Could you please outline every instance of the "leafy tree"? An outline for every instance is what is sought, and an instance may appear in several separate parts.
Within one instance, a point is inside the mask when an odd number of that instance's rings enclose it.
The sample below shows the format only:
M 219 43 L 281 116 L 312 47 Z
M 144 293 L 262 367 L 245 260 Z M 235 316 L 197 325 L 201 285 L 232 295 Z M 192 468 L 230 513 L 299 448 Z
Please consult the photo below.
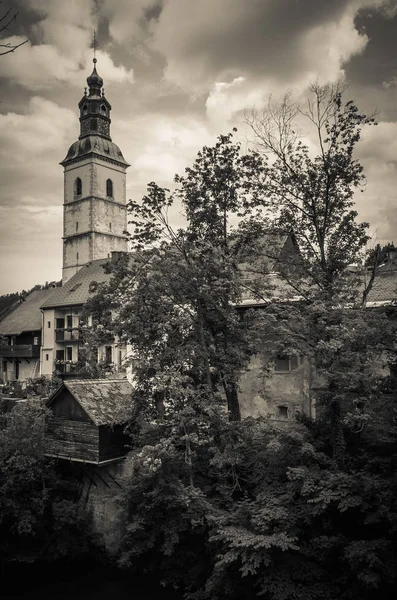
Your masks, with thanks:
M 379 312 L 364 307 L 376 274 L 376 267 L 366 283 L 353 273 L 350 265 L 363 263 L 367 226 L 356 222 L 352 193 L 364 183 L 362 169 L 353 156 L 362 126 L 372 124 L 372 119 L 359 114 L 352 102 L 344 105 L 339 90 L 315 88 L 315 101 L 305 113 L 319 135 L 319 155 L 313 158 L 308 148 L 294 135 L 293 118 L 287 103 L 280 108 L 281 138 L 277 144 L 274 130 L 259 143 L 274 159 L 254 153 L 241 158 L 230 136 L 221 137 L 216 148 L 204 148 L 173 194 L 151 183 L 142 205 L 131 204 L 135 229 L 132 241 L 135 253 L 113 265 L 111 283 L 102 287 L 92 310 L 97 323 L 90 335 L 115 335 L 134 349 L 135 383 L 130 428 L 135 446 L 133 457 L 136 472 L 125 492 L 128 516 L 120 562 L 125 566 L 159 574 L 165 584 L 180 588 L 189 600 L 263 597 L 269 600 L 336 598 L 347 600 L 391 595 L 396 582 L 395 441 L 395 390 L 388 389 L 382 372 L 373 368 L 383 358 L 395 362 L 395 316 L 392 308 Z M 287 429 L 279 430 L 266 420 L 238 420 L 233 401 L 238 399 L 238 377 L 254 351 L 270 354 L 291 353 L 308 357 L 316 389 L 317 421 L 303 417 Z M 270 210 L 275 215 L 273 226 L 295 234 L 301 253 L 280 265 L 283 278 L 300 299 L 289 303 L 287 293 L 254 312 L 237 309 L 246 285 L 255 296 L 271 298 L 266 260 L 260 260 Z M 186 211 L 186 229 L 173 231 L 166 214 L 177 198 Z M 223 385 L 232 419 L 225 419 L 221 409 Z M 242 220 L 229 231 L 229 208 Z M 243 262 L 254 283 L 246 281 L 239 267 Z
M 20 403 L 16 403 L 14 407 L 6 407 L 6 412 L 1 415 L 0 428 L 0 561 L 16 561 L 55 560 L 62 557 L 75 558 L 92 548 L 93 542 L 89 519 L 76 502 L 76 498 L 73 492 L 77 490 L 76 481 L 72 478 L 65 479 L 55 466 L 45 455 L 45 434 L 46 420 L 51 416 L 40 400 L 33 400 Z
M 256 145 L 264 160 L 263 178 L 258 185 L 263 186 L 266 209 L 273 207 L 278 226 L 294 231 L 300 250 L 299 260 L 290 260 L 283 265 L 283 275 L 302 298 L 302 303 L 294 309 L 294 324 L 290 327 L 289 308 L 269 307 L 270 311 L 279 313 L 273 334 L 281 340 L 286 337 L 295 351 L 305 355 L 320 376 L 321 384 L 316 400 L 318 409 L 324 411 L 332 424 L 335 460 L 343 460 L 345 442 L 343 428 L 349 423 L 368 420 L 377 393 L 379 375 L 372 366 L 393 350 L 394 327 L 388 318 L 365 308 L 368 295 L 372 288 L 380 256 L 376 253 L 371 274 L 363 270 L 368 224 L 356 222 L 357 212 L 354 208 L 354 194 L 362 188 L 365 181 L 362 167 L 355 157 L 354 152 L 363 128 L 374 125 L 374 118 L 361 114 L 352 101 L 344 103 L 340 87 L 313 85 L 307 106 L 303 109 L 293 103 L 288 94 L 280 105 L 271 104 L 261 113 L 254 111 L 247 118 L 256 136 Z M 312 127 L 318 152 L 315 156 L 299 134 L 296 118 Z M 278 335 L 279 323 L 283 324 L 283 335 Z
M 134 255 L 120 259 L 112 269 L 113 278 L 85 308 L 96 322 L 91 343 L 100 342 L 109 334 L 117 335 L 121 342 L 132 346 L 132 357 L 140 357 L 136 369 L 136 394 L 146 398 L 147 405 L 158 406 L 160 399 L 165 408 L 172 405 L 172 410 L 194 406 L 198 397 L 212 405 L 220 402 L 220 389 L 225 393 L 230 419 L 240 419 L 238 396 L 238 374 L 247 364 L 251 351 L 249 317 L 242 321 L 234 307 L 241 299 L 244 287 L 238 264 L 252 252 L 252 244 L 263 232 L 264 226 L 252 221 L 252 207 L 255 203 L 252 182 L 261 167 L 255 155 L 240 156 L 240 147 L 229 136 L 221 136 L 214 148 L 205 147 L 183 177 L 176 176 L 177 188 L 173 194 L 151 182 L 142 203 L 130 202 L 129 209 L 135 229 L 131 239 Z M 174 231 L 168 219 L 168 212 L 174 205 L 181 206 L 188 222 L 185 228 Z M 239 216 L 243 221 L 231 228 L 231 220 Z M 114 319 L 109 321 L 110 312 Z

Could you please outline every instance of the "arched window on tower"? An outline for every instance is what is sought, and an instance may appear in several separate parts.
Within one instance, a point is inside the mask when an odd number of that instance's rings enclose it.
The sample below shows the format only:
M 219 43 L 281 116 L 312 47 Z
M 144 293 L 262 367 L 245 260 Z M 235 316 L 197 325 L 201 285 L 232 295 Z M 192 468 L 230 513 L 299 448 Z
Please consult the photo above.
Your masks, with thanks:
M 106 116 L 106 107 L 103 103 L 100 108 L 102 114 Z
M 80 196 L 82 193 L 82 182 L 80 178 L 78 178 L 80 177 L 76 178 L 74 185 L 74 195 L 76 196 Z
M 88 111 L 88 108 L 87 104 L 84 104 L 83 109 L 83 115 L 86 115 Z
M 109 197 L 113 197 L 113 183 L 111 179 L 107 179 L 106 184 L 106 195 Z

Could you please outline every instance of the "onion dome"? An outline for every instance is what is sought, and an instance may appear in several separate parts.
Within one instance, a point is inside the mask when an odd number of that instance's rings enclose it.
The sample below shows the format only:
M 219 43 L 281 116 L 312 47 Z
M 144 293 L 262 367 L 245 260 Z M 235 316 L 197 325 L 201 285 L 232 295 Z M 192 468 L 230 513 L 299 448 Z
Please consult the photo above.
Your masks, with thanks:
M 129 166 L 124 157 L 119 147 L 115 143 L 100 136 L 88 136 L 77 141 L 72 144 L 64 160 L 60 164 L 64 165 L 73 160 L 87 158 L 94 155 L 100 158 L 114 161 L 124 166 Z
M 94 66 L 92 74 L 87 78 L 87 83 L 90 90 L 90 95 L 92 95 L 91 92 L 94 91 L 100 93 L 100 91 L 103 86 L 103 80 L 98 74 L 96 70 L 96 64 L 97 60 L 95 57 L 93 60 Z

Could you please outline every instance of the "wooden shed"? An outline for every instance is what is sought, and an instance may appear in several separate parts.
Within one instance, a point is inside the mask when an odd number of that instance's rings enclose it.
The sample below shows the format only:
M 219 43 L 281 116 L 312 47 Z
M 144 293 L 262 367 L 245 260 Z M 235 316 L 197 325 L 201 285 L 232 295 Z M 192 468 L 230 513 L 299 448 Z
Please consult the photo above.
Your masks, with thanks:
M 99 465 L 114 461 L 123 457 L 127 454 L 129 437 L 124 434 L 125 413 L 131 401 L 132 388 L 127 380 L 71 380 L 64 380 L 62 385 L 51 395 L 46 404 L 53 414 L 48 426 L 46 435 L 47 449 L 47 455 L 72 461 L 82 462 Z

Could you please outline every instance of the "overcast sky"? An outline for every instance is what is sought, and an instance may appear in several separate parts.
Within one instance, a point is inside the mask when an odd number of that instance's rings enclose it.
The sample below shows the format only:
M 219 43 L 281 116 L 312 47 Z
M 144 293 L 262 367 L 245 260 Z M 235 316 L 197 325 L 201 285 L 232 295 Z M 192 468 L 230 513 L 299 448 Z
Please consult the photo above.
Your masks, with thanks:
M 219 133 L 227 133 L 236 125 L 241 136 L 244 109 L 265 104 L 270 93 L 277 97 L 288 89 L 301 98 L 312 81 L 333 82 L 343 77 L 351 84 L 347 93 L 365 113 L 377 111 L 379 126 L 366 131 L 358 151 L 367 175 L 367 187 L 356 203 L 361 219 L 370 221 L 375 242 L 397 241 L 397 0 L 17 0 L 5 0 L 1 8 L 9 6 L 20 12 L 12 33 L 12 40 L 30 40 L 16 52 L 0 59 L 0 295 L 61 278 L 63 175 L 60 164 L 72 142 L 77 139 L 79 127 L 77 106 L 92 68 L 91 38 L 94 27 L 98 33 L 98 73 L 103 77 L 106 95 L 112 105 L 112 136 L 131 165 L 127 178 L 127 198 L 140 199 L 149 180 L 169 186 L 176 172 L 182 173 L 204 144 L 212 144 Z

